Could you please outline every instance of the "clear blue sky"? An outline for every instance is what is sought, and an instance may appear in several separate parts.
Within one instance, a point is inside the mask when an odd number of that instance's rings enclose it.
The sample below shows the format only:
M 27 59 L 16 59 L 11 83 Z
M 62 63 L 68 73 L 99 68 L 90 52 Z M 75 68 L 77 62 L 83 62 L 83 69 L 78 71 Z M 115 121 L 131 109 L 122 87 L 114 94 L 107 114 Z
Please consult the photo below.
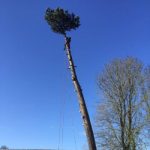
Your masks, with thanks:
M 64 125 L 63 130 L 64 134 L 63 143 L 60 144 L 63 149 L 74 150 L 76 146 L 81 150 L 86 143 L 86 139 L 84 134 L 84 130 L 82 126 L 77 100 L 70 77 L 66 57 L 63 48 L 64 41 L 63 37 L 52 32 L 44 19 L 44 14 L 47 7 L 55 8 L 59 6 L 77 14 L 81 17 L 81 27 L 77 30 L 70 33 L 72 37 L 72 51 L 75 63 L 77 66 L 77 71 L 83 90 L 91 118 L 93 124 L 96 103 L 101 100 L 96 83 L 96 79 L 103 66 L 112 59 L 117 57 L 134 56 L 140 59 L 146 64 L 150 64 L 150 0 L 144 0 L 71 0 L 43 0 L 39 1 L 35 0 L 0 0 L 0 145 L 6 145 L 11 148 L 58 148 L 59 128 L 61 121 L 60 114 L 64 114 Z

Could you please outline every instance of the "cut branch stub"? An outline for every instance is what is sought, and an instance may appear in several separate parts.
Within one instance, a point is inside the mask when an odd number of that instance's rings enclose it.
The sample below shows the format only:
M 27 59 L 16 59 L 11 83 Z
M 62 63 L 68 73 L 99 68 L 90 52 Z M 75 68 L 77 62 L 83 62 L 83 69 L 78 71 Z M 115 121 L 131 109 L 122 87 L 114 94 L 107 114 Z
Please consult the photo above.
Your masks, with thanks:
M 69 12 L 62 9 L 61 8 L 53 9 L 48 8 L 46 11 L 45 16 L 45 18 L 48 23 L 51 27 L 52 31 L 53 31 L 60 34 L 66 35 L 66 31 L 71 31 L 73 28 L 74 30 L 80 26 L 80 20 L 79 16 L 75 16 L 75 14 L 71 13 L 69 13 Z

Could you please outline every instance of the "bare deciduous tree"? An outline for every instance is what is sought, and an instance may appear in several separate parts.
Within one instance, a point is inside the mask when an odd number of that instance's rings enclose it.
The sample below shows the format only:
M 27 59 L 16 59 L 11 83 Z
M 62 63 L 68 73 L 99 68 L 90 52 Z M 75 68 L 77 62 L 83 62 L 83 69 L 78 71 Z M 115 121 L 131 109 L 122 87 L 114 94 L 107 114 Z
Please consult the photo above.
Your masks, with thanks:
M 143 134 L 142 134 L 147 122 L 146 119 L 146 112 L 144 109 L 144 86 L 145 80 L 143 72 L 144 68 L 141 62 L 135 58 L 129 57 L 123 59 L 115 59 L 110 63 L 106 65 L 103 71 L 100 75 L 98 79 L 98 86 L 102 91 L 104 95 L 104 99 L 101 104 L 99 104 L 97 112 L 96 120 L 97 132 L 97 145 L 103 147 L 104 150 L 133 150 L 142 149 L 143 145 Z

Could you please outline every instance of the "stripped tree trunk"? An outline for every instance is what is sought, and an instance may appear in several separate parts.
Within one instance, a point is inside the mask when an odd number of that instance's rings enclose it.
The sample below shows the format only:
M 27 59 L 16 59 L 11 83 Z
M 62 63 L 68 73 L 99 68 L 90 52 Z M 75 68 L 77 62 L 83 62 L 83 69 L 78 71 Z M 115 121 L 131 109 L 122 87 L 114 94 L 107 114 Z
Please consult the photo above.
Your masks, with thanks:
M 77 77 L 75 68 L 71 53 L 70 45 L 71 39 L 70 37 L 65 36 L 65 50 L 68 58 L 69 64 L 69 68 L 72 76 L 72 80 L 74 85 L 75 90 L 77 94 L 79 103 L 80 111 L 80 112 L 82 116 L 84 126 L 87 138 L 89 149 L 90 150 L 96 150 L 96 147 L 95 140 L 91 124 L 88 112 L 84 98 L 81 87 L 80 85 Z

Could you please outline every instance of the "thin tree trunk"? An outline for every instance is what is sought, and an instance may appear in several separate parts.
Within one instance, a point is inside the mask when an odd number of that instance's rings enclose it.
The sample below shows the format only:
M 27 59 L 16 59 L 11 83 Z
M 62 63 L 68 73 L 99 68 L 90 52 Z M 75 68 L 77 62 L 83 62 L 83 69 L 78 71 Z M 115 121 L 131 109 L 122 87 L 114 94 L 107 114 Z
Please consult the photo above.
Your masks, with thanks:
M 66 37 L 65 35 L 65 48 L 69 63 L 69 68 L 72 76 L 72 80 L 74 85 L 75 90 L 77 94 L 80 108 L 80 112 L 82 116 L 84 126 L 88 142 L 89 150 L 96 150 L 96 147 L 95 140 L 91 124 L 89 116 L 86 105 L 82 91 L 82 90 L 77 77 L 75 68 L 71 53 L 70 45 L 71 39 L 70 37 Z

